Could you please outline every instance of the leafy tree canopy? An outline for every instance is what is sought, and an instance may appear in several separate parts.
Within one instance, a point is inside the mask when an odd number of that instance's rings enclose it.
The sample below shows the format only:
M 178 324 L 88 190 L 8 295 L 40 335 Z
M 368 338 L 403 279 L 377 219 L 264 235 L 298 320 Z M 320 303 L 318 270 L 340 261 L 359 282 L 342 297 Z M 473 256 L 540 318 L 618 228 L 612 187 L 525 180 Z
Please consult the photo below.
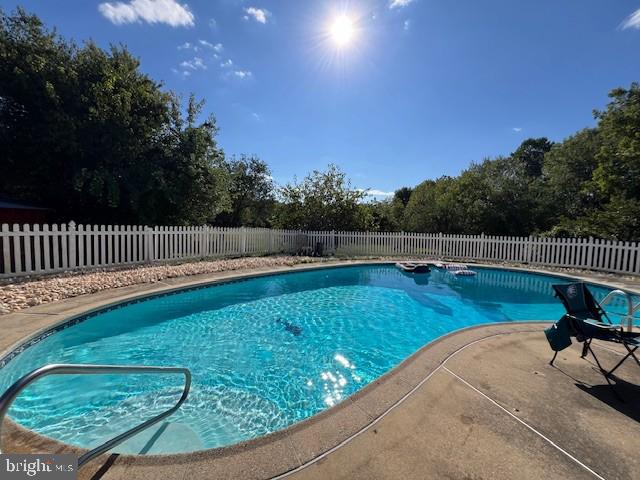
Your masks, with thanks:
M 542 137 L 543 138 L 533 138 L 525 140 L 511 156 L 515 161 L 523 164 L 524 170 L 527 175 L 533 177 L 541 177 L 545 154 L 551 149 L 553 144 L 546 138 Z
M 368 209 L 361 203 L 366 193 L 353 188 L 345 173 L 335 165 L 330 165 L 326 171 L 314 171 L 306 177 L 299 183 L 295 182 L 287 184 L 280 189 L 280 203 L 276 211 L 275 225 L 281 228 L 317 230 L 363 230 L 369 228 L 372 224 L 372 220 L 368 214 Z
M 38 18 L 19 9 L 11 17 L 0 11 L 0 153 L 3 174 L 0 178 L 0 191 L 14 198 L 38 203 L 54 209 L 61 220 L 109 223 L 203 223 L 211 219 L 229 204 L 222 153 L 215 143 L 216 125 L 213 118 L 197 123 L 203 105 L 192 97 L 187 102 L 185 118 L 178 98 L 139 70 L 139 62 L 124 47 L 114 46 L 106 52 L 91 42 L 78 46 L 47 30 Z
M 232 160 L 227 162 L 227 168 L 229 180 L 229 193 L 231 204 L 230 208 L 216 217 L 215 223 L 218 225 L 234 227 L 242 226 L 257 227 L 267 227 L 271 225 L 272 219 L 272 213 L 275 201 L 274 183 L 272 179 L 270 170 L 267 164 L 256 157 L 241 156 L 241 158 Z

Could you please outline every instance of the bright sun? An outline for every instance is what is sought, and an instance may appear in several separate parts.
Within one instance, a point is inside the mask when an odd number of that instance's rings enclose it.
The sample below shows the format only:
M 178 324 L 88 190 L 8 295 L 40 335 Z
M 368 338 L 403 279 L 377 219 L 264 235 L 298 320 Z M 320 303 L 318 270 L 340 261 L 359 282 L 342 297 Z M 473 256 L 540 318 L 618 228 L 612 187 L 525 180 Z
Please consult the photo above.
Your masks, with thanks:
M 341 15 L 334 20 L 330 28 L 330 36 L 333 42 L 340 48 L 348 45 L 354 36 L 355 30 L 353 22 L 345 15 Z

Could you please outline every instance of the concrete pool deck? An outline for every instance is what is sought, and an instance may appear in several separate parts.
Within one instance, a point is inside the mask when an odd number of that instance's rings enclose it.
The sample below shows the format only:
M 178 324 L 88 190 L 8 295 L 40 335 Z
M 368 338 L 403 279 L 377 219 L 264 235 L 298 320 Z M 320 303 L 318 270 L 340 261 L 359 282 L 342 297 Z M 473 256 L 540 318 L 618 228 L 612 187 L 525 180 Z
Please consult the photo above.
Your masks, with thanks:
M 638 478 L 640 471 L 637 435 L 640 418 L 640 368 L 629 360 L 617 373 L 625 382 L 619 387 L 627 402 L 619 402 L 606 387 L 606 382 L 587 360 L 579 358 L 579 347 L 575 345 L 559 355 L 554 368 L 547 364 L 552 355 L 542 332 L 546 324 L 514 323 L 476 327 L 446 336 L 426 346 L 395 369 L 331 409 L 280 432 L 236 446 L 180 455 L 152 456 L 104 455 L 83 468 L 80 478 L 130 479 L 169 478 L 271 478 L 284 474 L 291 478 L 600 478 Z M 83 312 L 128 299 L 192 285 L 275 272 L 271 269 L 264 271 L 232 272 L 126 287 L 36 307 L 0 317 L 0 350 L 5 352 L 25 338 Z M 3 452 L 69 451 L 69 448 L 8 423 L 3 440 Z M 615 363 L 620 354 L 604 345 L 596 347 L 606 365 Z M 313 265 L 274 270 L 285 271 L 319 268 Z M 600 277 L 590 281 L 605 283 Z
M 575 479 L 601 478 L 632 479 L 640 476 L 640 457 L 638 453 L 638 432 L 640 417 L 640 388 L 624 384 L 620 390 L 626 399 L 623 404 L 611 394 L 604 380 L 592 363 L 580 358 L 580 348 L 575 345 L 559 355 L 556 367 L 549 366 L 550 352 L 542 331 L 527 333 L 515 333 L 492 337 L 471 345 L 449 359 L 412 395 L 375 425 L 346 445 L 305 469 L 290 476 L 291 479 L 371 479 L 375 478 L 528 479 L 552 478 Z M 636 385 L 640 384 L 640 369 L 629 362 L 618 377 Z M 620 357 L 611 351 L 597 347 L 602 360 L 612 365 Z

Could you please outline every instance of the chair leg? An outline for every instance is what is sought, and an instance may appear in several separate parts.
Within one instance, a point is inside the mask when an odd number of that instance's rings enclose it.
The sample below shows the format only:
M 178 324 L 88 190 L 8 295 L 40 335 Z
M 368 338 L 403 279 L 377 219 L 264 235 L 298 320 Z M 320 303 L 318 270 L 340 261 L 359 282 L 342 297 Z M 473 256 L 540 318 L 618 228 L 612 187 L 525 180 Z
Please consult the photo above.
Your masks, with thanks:
M 640 347 L 636 347 L 631 350 L 626 343 L 624 343 L 625 347 L 629 352 L 630 356 L 631 355 L 638 365 L 639 367 L 640 365 L 640 360 L 636 357 L 635 353 L 638 349 Z
M 557 352 L 556 350 L 552 359 L 549 363 L 549 365 L 553 366 L 554 364 L 554 362 L 558 354 L 558 350 Z
M 614 385 L 611 381 L 610 376 L 609 378 L 610 373 L 605 370 L 601 365 L 597 357 L 594 352 L 588 344 L 587 349 L 591 354 L 596 362 L 597 365 L 601 372 L 611 389 L 613 393 L 620 401 L 624 402 L 623 398 L 620 395 L 616 390 Z
M 615 367 L 608 372 L 608 375 L 611 375 L 618 367 L 622 365 L 627 358 L 632 357 L 633 357 L 636 362 L 640 365 L 640 362 L 637 357 L 636 357 L 634 352 L 639 348 L 637 347 L 636 346 L 633 350 L 629 348 L 627 344 L 623 343 L 628 352 L 626 356 L 621 359 Z
M 585 358 L 587 355 L 588 351 L 590 348 L 591 339 L 584 340 L 583 347 L 581 355 L 581 358 Z

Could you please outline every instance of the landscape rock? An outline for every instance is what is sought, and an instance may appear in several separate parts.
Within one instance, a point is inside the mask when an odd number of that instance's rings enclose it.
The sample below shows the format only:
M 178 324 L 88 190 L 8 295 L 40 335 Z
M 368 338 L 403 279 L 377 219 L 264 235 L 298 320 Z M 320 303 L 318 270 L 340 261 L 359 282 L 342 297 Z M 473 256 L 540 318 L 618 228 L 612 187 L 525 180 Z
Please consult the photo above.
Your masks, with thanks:
M 194 261 L 176 264 L 172 263 L 157 265 L 141 265 L 133 267 L 70 272 L 63 274 L 5 280 L 0 286 L 0 315 L 17 311 L 33 306 L 57 301 L 81 295 L 93 293 L 113 288 L 145 283 L 156 283 L 168 278 L 218 272 L 253 269 L 322 261 L 323 259 L 309 257 L 277 255 L 273 256 Z

